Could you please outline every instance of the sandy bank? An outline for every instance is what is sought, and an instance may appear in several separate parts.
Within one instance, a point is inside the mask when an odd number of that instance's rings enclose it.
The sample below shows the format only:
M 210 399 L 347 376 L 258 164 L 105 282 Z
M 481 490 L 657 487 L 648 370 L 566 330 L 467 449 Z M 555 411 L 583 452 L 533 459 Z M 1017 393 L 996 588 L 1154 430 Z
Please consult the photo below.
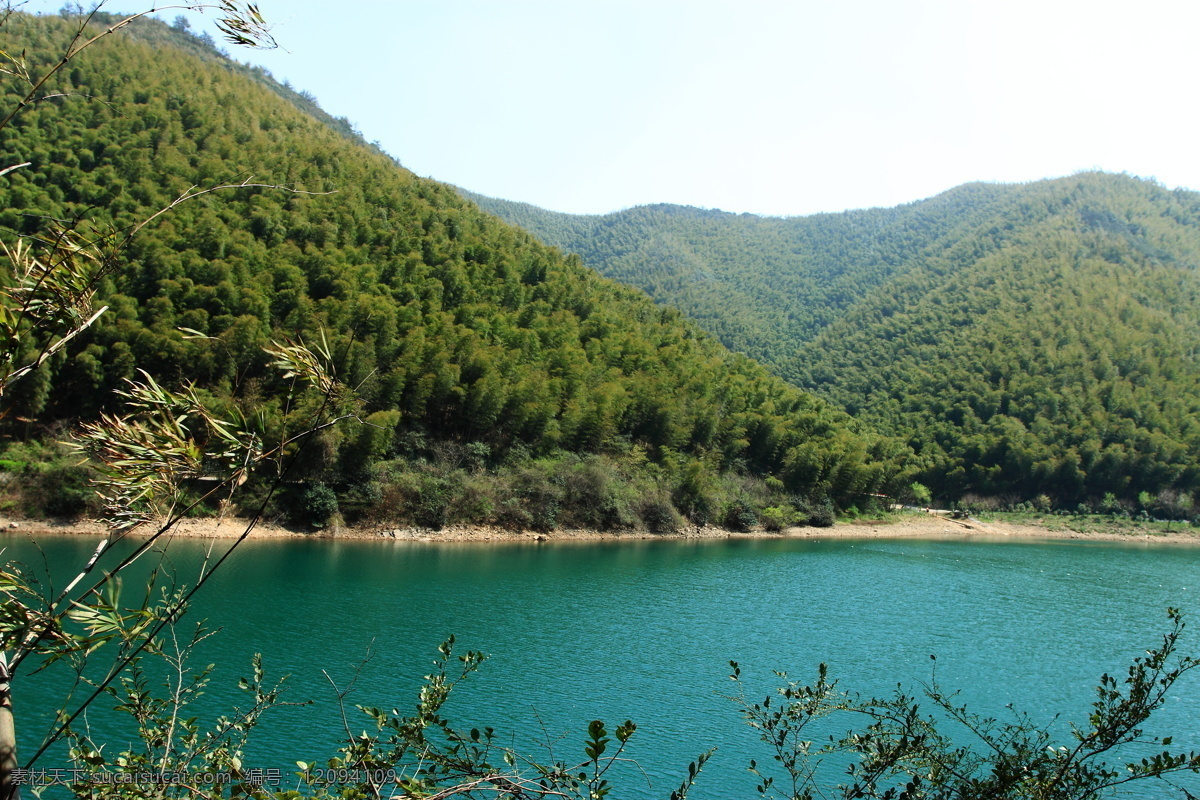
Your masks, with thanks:
M 363 526 L 347 527 L 336 526 L 316 531 L 299 531 L 264 522 L 256 525 L 251 535 L 254 539 L 289 538 L 315 538 L 449 542 L 613 541 L 668 538 L 687 539 L 760 538 L 907 538 L 1000 540 L 1011 539 L 1071 539 L 1200 544 L 1200 537 L 1193 528 L 1167 534 L 1146 534 L 1140 531 L 1079 532 L 1048 525 L 998 522 L 960 521 L 929 515 L 907 514 L 876 521 L 841 522 L 830 528 L 794 527 L 779 533 L 761 531 L 737 533 L 710 526 L 686 528 L 674 534 L 653 534 L 641 531 L 558 530 L 549 532 L 521 531 L 485 526 L 450 526 L 441 530 Z M 84 535 L 100 537 L 105 530 L 102 524 L 90 521 L 64 522 L 0 518 L 0 530 L 27 535 Z M 191 538 L 236 538 L 244 532 L 247 522 L 236 518 L 183 520 L 176 527 L 174 535 Z

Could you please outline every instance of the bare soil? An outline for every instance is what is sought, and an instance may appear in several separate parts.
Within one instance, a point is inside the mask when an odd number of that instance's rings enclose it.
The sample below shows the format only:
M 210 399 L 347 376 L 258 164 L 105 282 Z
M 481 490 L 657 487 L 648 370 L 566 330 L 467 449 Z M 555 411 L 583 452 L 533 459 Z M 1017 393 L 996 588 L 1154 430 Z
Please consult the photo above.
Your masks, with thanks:
M 450 526 L 440 529 L 332 525 L 318 530 L 295 530 L 264 522 L 257 523 L 250 535 L 253 539 L 290 538 L 370 539 L 445 542 L 617 541 L 646 539 L 825 538 L 887 538 L 970 539 L 999 541 L 1017 539 L 1073 539 L 1200 544 L 1200 536 L 1191 529 L 1166 534 L 1114 529 L 1110 531 L 1086 532 L 1055 530 L 1040 525 L 951 519 L 931 514 L 911 513 L 890 516 L 884 519 L 841 522 L 829 528 L 793 527 L 781 532 L 757 531 L 738 533 L 710 526 L 685 528 L 674 534 L 656 534 L 640 531 L 559 530 L 543 532 L 482 526 Z M 104 524 L 93 521 L 55 521 L 0 518 L 0 530 L 31 535 L 86 535 L 98 538 L 104 535 Z M 248 521 L 231 517 L 181 520 L 172 535 L 189 538 L 236 538 L 245 532 Z M 148 527 L 135 533 L 149 535 L 155 531 Z

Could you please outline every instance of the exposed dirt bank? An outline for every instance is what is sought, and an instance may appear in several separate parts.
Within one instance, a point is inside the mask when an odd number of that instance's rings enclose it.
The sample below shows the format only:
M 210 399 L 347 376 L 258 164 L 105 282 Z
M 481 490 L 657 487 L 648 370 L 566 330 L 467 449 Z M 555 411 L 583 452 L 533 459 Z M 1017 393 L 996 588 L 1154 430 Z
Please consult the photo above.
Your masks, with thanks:
M 996 540 L 1015 539 L 1071 539 L 1200 544 L 1200 537 L 1193 528 L 1167 534 L 1135 530 L 1125 531 L 1081 532 L 1035 524 L 1016 524 L 1001 522 L 958 521 L 936 516 L 916 513 L 892 516 L 886 520 L 843 522 L 829 528 L 795 527 L 780 533 L 765 532 L 735 533 L 711 526 L 686 528 L 674 534 L 665 535 L 636 531 L 603 532 L 591 530 L 521 531 L 482 526 L 452 526 L 439 530 L 361 526 L 349 527 L 335 526 L 315 531 L 292 530 L 268 523 L 257 524 L 250 536 L 255 539 L 284 538 L 322 538 L 450 542 L 611 541 L 670 538 L 701 539 L 738 538 L 897 538 L 905 537 Z M 100 537 L 105 529 L 99 522 L 62 522 L 0 518 L 0 531 L 38 536 L 78 534 Z M 174 533 L 178 536 L 193 538 L 235 538 L 245 531 L 246 521 L 233 518 L 219 519 L 192 519 L 180 521 Z

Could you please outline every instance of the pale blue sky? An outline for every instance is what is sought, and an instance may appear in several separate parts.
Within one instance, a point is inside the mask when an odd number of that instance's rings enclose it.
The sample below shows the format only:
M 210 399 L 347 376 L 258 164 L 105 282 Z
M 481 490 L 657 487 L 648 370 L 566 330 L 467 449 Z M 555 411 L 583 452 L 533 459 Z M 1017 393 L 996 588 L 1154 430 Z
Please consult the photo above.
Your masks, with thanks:
M 1200 4 L 1187 0 L 1013 0 L 979 3 L 962 0 L 841 0 L 635 1 L 425 0 L 317 2 L 313 0 L 258 0 L 284 50 L 265 54 L 230 48 L 235 58 L 253 61 L 315 95 L 326 110 L 351 121 L 411 170 L 479 192 L 568 212 L 600 213 L 643 203 L 668 202 L 752 213 L 794 215 L 910 202 L 970 181 L 1027 181 L 1095 168 L 1156 178 L 1168 186 L 1200 189 L 1197 37 L 1200 33 Z M 137 7 L 113 0 L 113 10 Z

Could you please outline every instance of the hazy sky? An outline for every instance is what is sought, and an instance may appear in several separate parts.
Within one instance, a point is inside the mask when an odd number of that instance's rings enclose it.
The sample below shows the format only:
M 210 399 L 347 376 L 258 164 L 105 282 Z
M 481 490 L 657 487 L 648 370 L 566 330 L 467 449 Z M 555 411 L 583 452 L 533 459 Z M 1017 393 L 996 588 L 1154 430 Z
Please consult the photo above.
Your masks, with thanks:
M 473 190 L 566 212 L 600 213 L 645 203 L 668 202 L 762 214 L 794 215 L 910 202 L 970 181 L 1027 181 L 1095 168 L 1156 178 L 1165 185 L 1200 189 L 1197 37 L 1200 32 L 1200 4 L 1190 0 L 1061 1 L 747 0 L 720 2 L 661 0 L 482 0 L 368 1 L 258 0 L 283 49 L 266 54 L 230 47 L 233 57 L 258 63 L 316 97 L 328 112 L 346 117 L 412 171 Z M 137 7 L 113 0 L 113 10 Z

